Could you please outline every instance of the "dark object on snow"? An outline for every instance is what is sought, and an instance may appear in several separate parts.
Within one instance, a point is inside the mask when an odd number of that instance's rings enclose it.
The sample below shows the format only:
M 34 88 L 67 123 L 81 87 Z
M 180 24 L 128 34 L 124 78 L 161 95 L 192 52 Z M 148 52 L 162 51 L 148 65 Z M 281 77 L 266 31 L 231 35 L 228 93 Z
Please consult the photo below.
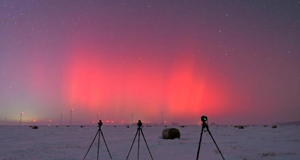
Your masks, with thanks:
M 32 129 L 38 129 L 38 126 L 32 126 Z
M 129 126 L 126 127 L 129 128 Z
M 273 128 L 277 128 L 277 126 L 275 125 L 273 126 L 271 127 Z
M 180 134 L 179 130 L 175 128 L 166 128 L 168 129 L 164 129 L 162 133 L 163 140 L 164 139 L 171 139 L 180 138 L 181 135 Z
M 244 126 L 238 126 L 238 129 L 244 129 Z

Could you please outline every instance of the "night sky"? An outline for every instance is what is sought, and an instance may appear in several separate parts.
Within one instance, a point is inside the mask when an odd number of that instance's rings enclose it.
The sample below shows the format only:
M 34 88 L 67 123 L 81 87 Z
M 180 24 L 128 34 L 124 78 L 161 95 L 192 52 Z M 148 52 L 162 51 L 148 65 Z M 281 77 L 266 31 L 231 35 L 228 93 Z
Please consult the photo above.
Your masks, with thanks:
M 29 0 L 0 0 L 0 124 L 19 124 L 20 113 L 24 112 L 22 119 L 23 124 L 33 122 L 58 124 L 63 112 L 63 124 L 69 124 L 70 109 L 74 109 L 72 117 L 73 124 L 90 124 L 97 119 L 97 112 L 100 119 L 113 124 L 130 123 L 132 114 L 136 122 L 139 118 L 144 122 L 161 124 L 162 113 L 167 124 L 174 122 L 181 124 L 198 124 L 202 115 L 207 115 L 209 123 L 214 122 L 218 124 L 264 124 L 300 120 L 300 0 L 273 0 L 241 1 L 233 0 L 189 1 L 178 0 L 170 1 L 159 0 L 139 1 L 117 1 Z

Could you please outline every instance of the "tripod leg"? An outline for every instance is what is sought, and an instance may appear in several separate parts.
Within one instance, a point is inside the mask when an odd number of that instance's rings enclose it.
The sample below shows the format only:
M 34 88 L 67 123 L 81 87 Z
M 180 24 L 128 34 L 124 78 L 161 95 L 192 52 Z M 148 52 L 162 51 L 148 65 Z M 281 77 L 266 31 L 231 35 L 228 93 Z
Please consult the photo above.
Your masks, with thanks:
M 99 131 L 98 138 L 98 143 L 97 156 L 97 160 L 99 159 L 99 153 L 100 139 L 100 127 L 99 129 L 98 133 Z
M 137 130 L 137 131 L 134 138 L 133 142 L 130 149 L 126 159 L 127 160 L 129 156 L 134 143 L 139 130 Z
M 100 132 L 103 138 L 104 144 L 105 142 L 106 147 L 111 159 L 112 159 L 112 157 L 109 150 L 104 137 L 102 130 L 100 130 Z
M 152 160 L 153 160 L 153 159 L 152 155 L 148 146 L 144 135 L 142 129 L 141 131 L 142 135 L 145 142 L 150 155 Z
M 223 159 L 224 160 L 225 160 L 225 159 L 222 154 L 219 148 L 212 135 L 209 129 L 206 130 L 209 132 L 209 133 L 211 137 L 217 148 Z
M 201 134 L 200 135 L 200 139 L 198 147 L 197 156 L 196 160 L 198 160 L 199 156 L 200 149 L 201 145 L 202 138 L 204 127 L 202 126 Z
M 85 159 L 92 145 L 96 138 L 98 133 L 99 133 L 99 130 L 98 130 L 89 148 L 83 159 Z
M 137 160 L 139 159 L 139 153 L 140 139 L 140 133 L 141 129 L 139 129 L 138 132 L 138 147 Z

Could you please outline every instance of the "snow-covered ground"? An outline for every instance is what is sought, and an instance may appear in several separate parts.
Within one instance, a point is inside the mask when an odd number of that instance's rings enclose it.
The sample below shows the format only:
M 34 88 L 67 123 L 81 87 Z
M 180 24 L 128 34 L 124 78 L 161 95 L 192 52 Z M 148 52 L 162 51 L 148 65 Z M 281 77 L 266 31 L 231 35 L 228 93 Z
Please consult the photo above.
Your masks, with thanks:
M 41 126 L 37 129 L 32 129 L 28 126 L 0 126 L 0 159 L 19 159 L 26 160 L 53 159 L 57 160 L 82 159 L 86 153 L 95 135 L 98 130 L 97 126 L 87 126 L 83 128 L 79 126 L 70 126 L 72 127 L 61 126 L 57 127 L 53 126 Z M 210 126 L 210 130 L 226 160 L 255 160 L 259 159 L 266 160 L 295 160 L 300 159 L 300 126 L 279 126 L 275 128 L 260 126 L 249 126 L 244 129 L 238 129 L 231 126 Z M 150 127 L 144 126 L 143 131 L 154 160 L 191 160 L 196 159 L 199 140 L 201 130 L 201 126 L 187 126 L 183 128 L 176 126 L 179 130 L 182 138 L 173 140 L 166 140 L 162 139 L 162 130 L 166 128 L 163 126 L 154 126 Z M 113 159 L 118 160 L 125 160 L 137 130 L 136 125 L 129 128 L 125 126 L 107 126 L 103 125 L 102 129 L 104 136 Z M 199 159 L 217 160 L 222 158 L 218 152 L 216 147 L 208 133 L 204 132 L 200 150 Z M 151 159 L 143 139 L 141 137 L 140 146 L 140 160 L 146 160 Z M 99 159 L 106 160 L 110 159 L 109 155 L 101 136 Z M 97 142 L 95 142 L 85 159 L 97 159 Z M 129 159 L 137 159 L 137 138 L 130 154 Z

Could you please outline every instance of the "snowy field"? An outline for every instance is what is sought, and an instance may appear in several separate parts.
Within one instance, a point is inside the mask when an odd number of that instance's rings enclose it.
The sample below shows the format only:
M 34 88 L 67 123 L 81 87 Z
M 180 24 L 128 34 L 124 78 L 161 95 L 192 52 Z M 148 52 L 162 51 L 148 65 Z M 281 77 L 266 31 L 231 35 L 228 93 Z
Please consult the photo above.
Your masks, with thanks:
M 41 126 L 37 129 L 32 129 L 28 126 L 0 126 L 0 159 L 15 159 L 30 160 L 51 159 L 58 160 L 83 159 L 98 129 L 97 126 L 87 126 L 83 128 L 79 126 L 70 126 L 72 127 L 61 126 L 57 127 L 53 126 Z M 275 128 L 260 126 L 249 126 L 244 129 L 238 129 L 231 126 L 210 126 L 210 130 L 226 160 L 255 160 L 259 159 L 266 160 L 300 160 L 300 126 L 293 126 L 279 126 Z M 201 126 L 187 126 L 183 128 L 176 126 L 179 130 L 182 138 L 173 140 L 166 140 L 162 139 L 162 130 L 166 128 L 163 126 L 154 126 L 150 127 L 144 126 L 143 131 L 154 160 L 192 160 L 196 159 L 199 140 L 201 130 Z M 125 126 L 104 126 L 101 127 L 113 160 L 125 160 L 137 130 L 136 125 L 129 128 Z M 214 160 L 222 159 L 215 145 L 207 132 L 204 132 L 200 152 L 199 159 Z M 143 139 L 140 140 L 140 160 L 146 160 L 151 159 Z M 100 155 L 99 159 L 106 160 L 110 159 L 104 143 L 101 137 L 100 148 Z M 95 142 L 88 154 L 86 159 L 97 159 L 97 143 Z M 132 160 L 137 159 L 137 139 L 128 158 Z

